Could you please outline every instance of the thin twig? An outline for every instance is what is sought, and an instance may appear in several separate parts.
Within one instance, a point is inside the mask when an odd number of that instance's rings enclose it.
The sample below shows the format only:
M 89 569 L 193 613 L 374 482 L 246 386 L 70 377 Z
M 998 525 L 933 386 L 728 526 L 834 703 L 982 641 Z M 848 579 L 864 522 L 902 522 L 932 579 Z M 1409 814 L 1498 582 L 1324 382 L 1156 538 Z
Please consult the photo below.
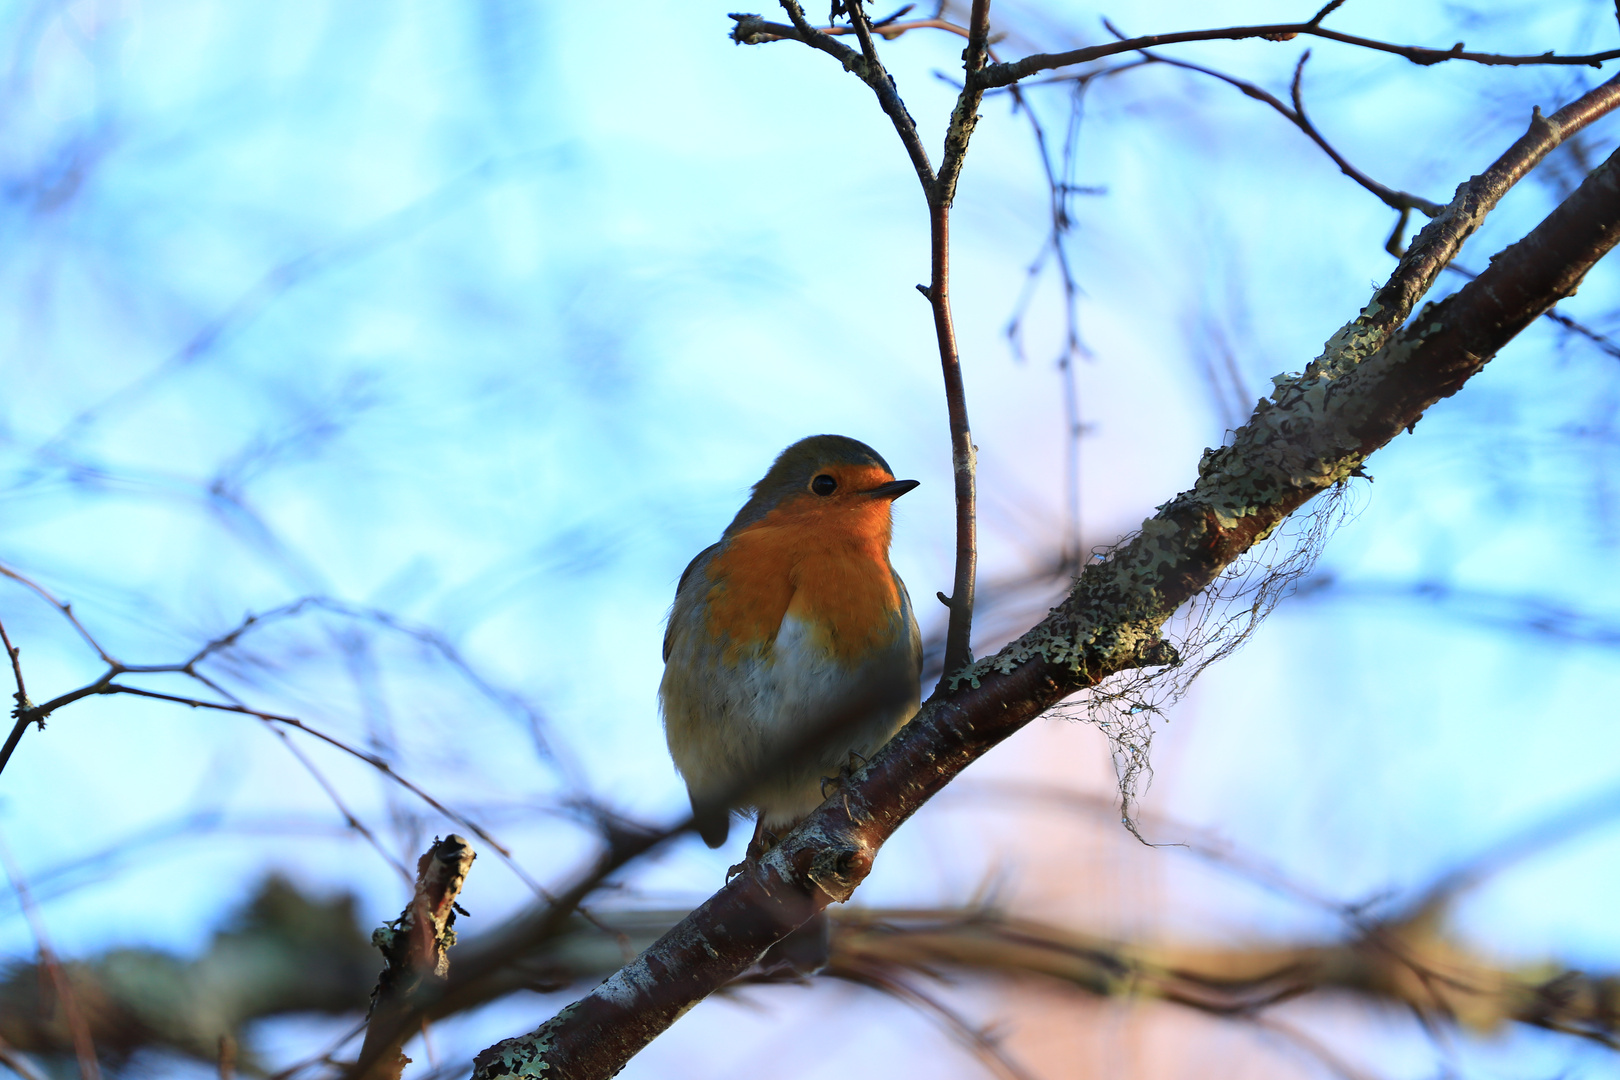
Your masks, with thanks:
M 344 1046 L 363 1034 L 367 1026 L 365 1021 L 361 1020 L 347 1030 L 337 1039 L 328 1045 L 326 1049 L 303 1059 L 269 1076 L 265 1080 L 290 1080 L 299 1073 L 319 1065 L 333 1065 L 337 1054 Z
M 441 632 L 426 626 L 412 624 L 385 610 L 351 603 L 323 595 L 306 596 L 258 614 L 250 614 L 228 632 L 207 642 L 180 665 L 161 665 L 148 669 L 129 665 L 127 670 L 181 671 L 187 672 L 216 653 L 236 646 L 245 635 L 278 621 L 294 618 L 315 610 L 351 619 L 372 622 L 421 643 L 434 651 L 487 699 L 525 721 L 541 755 L 558 769 L 573 786 L 580 786 L 577 763 L 564 760 L 560 745 L 548 732 L 546 719 L 539 709 L 517 693 L 498 686 L 482 675 Z
M 932 306 L 945 389 L 951 440 L 956 520 L 956 549 L 951 596 L 941 596 L 949 610 L 942 681 L 972 663 L 971 634 L 976 586 L 977 532 L 976 447 L 973 442 L 949 293 L 949 214 L 984 91 L 978 77 L 988 60 L 989 0 L 973 0 L 968 47 L 964 52 L 964 81 L 948 126 L 938 182 L 927 191 L 930 215 L 931 282 L 924 294 Z
M 47 590 L 30 579 L 0 564 L 0 575 L 17 582 L 35 593 L 58 611 L 70 624 L 79 635 L 97 654 L 104 663 L 113 664 L 112 658 L 88 631 L 73 613 L 71 604 L 60 601 Z
M 1341 172 L 1392 208 L 1402 212 L 1418 209 L 1431 219 L 1445 207 L 1430 200 L 1391 188 L 1371 178 L 1351 164 L 1318 130 L 1307 115 L 1302 98 L 1301 81 L 1304 67 L 1311 54 L 1307 49 L 1298 60 L 1291 84 L 1292 108 L 1267 91 L 1253 83 L 1198 64 L 1170 58 L 1142 49 L 1140 53 L 1154 62 L 1207 75 L 1235 87 L 1247 96 L 1264 103 L 1286 118 L 1308 137 L 1340 168 Z M 1123 40 L 1125 35 L 1110 22 L 1103 20 L 1107 29 Z
M 870 56 L 857 52 L 811 26 L 797 0 L 780 0 L 795 26 L 785 28 L 791 36 L 833 56 L 848 70 L 856 74 L 871 89 L 898 132 L 919 179 L 926 189 L 935 182 L 934 171 L 915 125 L 894 87 L 893 81 L 876 57 L 875 50 L 865 50 Z M 741 43 L 754 43 L 747 28 L 758 17 L 734 15 L 733 39 Z
M 1061 563 L 1071 577 L 1078 569 L 1082 546 L 1080 458 L 1084 429 L 1075 363 L 1085 352 L 1080 333 L 1078 305 L 1080 290 L 1069 256 L 1067 241 L 1074 224 L 1069 203 L 1075 194 L 1099 194 L 1102 190 L 1077 186 L 1073 181 L 1085 95 L 1094 80 L 1144 66 L 1149 60 L 1136 60 L 1074 77 L 1073 99 L 1064 143 L 1061 171 L 1054 166 L 1043 122 L 1018 83 L 1004 89 L 1013 99 L 1015 111 L 1021 111 L 1029 122 L 1048 186 L 1051 226 L 1045 243 L 1026 271 L 1024 282 L 1004 330 L 1014 357 L 1024 359 L 1022 337 L 1023 323 L 1035 293 L 1035 287 L 1049 255 L 1056 266 L 1064 295 L 1065 339 L 1056 359 L 1064 391 L 1064 488 L 1066 515 Z
M 839 970 L 837 977 L 847 981 L 867 986 L 915 1008 L 936 1020 L 961 1043 L 991 1072 L 1002 1080 L 1035 1080 L 1034 1076 L 1006 1053 L 999 1041 L 983 1028 L 970 1023 L 965 1017 L 935 996 L 873 964 L 863 964 Z
M 1466 51 L 1460 41 L 1448 49 L 1404 45 L 1342 33 L 1320 26 L 1320 20 L 1339 5 L 1331 2 L 1309 22 L 1229 27 L 1151 35 L 1052 54 L 1034 54 L 1017 61 L 992 64 L 983 72 L 981 90 L 1006 86 L 1041 71 L 1080 64 L 1144 48 L 1192 41 L 1262 39 L 1282 42 L 1304 35 L 1397 55 L 1423 67 L 1456 59 L 1488 66 L 1519 66 L 1548 65 L 1597 67 L 1620 56 L 1620 49 L 1577 55 L 1559 55 L 1551 51 L 1534 55 L 1509 55 Z M 781 40 L 806 40 L 800 28 L 769 22 L 757 16 L 742 16 L 738 23 L 746 23 L 746 35 L 735 40 L 752 44 Z M 939 20 L 922 20 L 888 26 L 881 32 L 890 39 L 914 29 L 939 29 L 969 37 L 960 26 Z M 851 32 L 834 28 L 813 30 L 823 36 Z
M 220 1034 L 218 1041 L 217 1073 L 220 1080 L 235 1080 L 238 1051 L 236 1040 L 229 1034 Z
M 390 852 L 386 849 L 375 835 L 348 807 L 337 790 L 326 777 L 292 740 L 284 729 L 268 720 L 262 722 L 276 736 L 323 790 L 342 815 L 348 828 L 360 834 L 383 859 L 408 885 L 411 881 L 411 876 L 407 868 Z
M 33 590 L 67 618 L 108 667 L 96 680 L 40 704 L 20 708 L 14 729 L 0 753 L 0 772 L 4 769 L 28 723 L 40 723 L 58 709 L 88 697 L 121 694 L 256 717 L 270 725 L 281 724 L 297 728 L 369 765 L 447 818 L 465 828 L 489 845 L 512 871 L 541 898 L 552 903 L 556 898 L 517 864 L 509 849 L 489 832 L 398 773 L 381 756 L 357 748 L 294 717 L 251 708 L 217 682 L 196 670 L 200 661 L 237 642 L 244 633 L 265 620 L 250 615 L 227 634 L 204 645 L 182 663 L 127 665 L 108 654 L 72 613 L 71 607 L 23 576 L 0 565 L 0 573 Z M 228 700 L 221 702 L 142 689 L 113 681 L 123 674 L 182 673 Z M 397 870 L 409 876 L 348 809 L 325 779 L 310 766 L 318 783 L 325 789 L 350 825 L 358 829 Z M 271 613 L 281 617 L 293 615 L 307 606 L 321 605 L 352 615 L 357 609 L 343 609 L 334 602 L 309 597 Z M 440 652 L 454 661 L 461 660 L 445 642 Z M 388 621 L 394 629 L 406 630 L 398 622 Z M 418 631 L 419 639 L 429 640 L 431 636 Z M 479 683 L 468 667 L 462 671 Z
M 431 632 L 406 626 L 384 612 L 355 607 L 320 597 L 305 598 L 260 616 L 249 615 L 236 627 L 199 648 L 183 662 L 160 664 L 125 664 L 109 655 L 73 616 L 71 608 L 28 579 L 0 566 L 0 572 L 33 590 L 68 619 L 108 666 L 96 680 L 37 706 L 30 705 L 19 718 L 19 724 L 41 721 L 57 709 L 91 696 L 127 695 L 257 718 L 277 734 L 325 790 L 350 827 L 367 839 L 397 870 L 403 871 L 366 826 L 351 812 L 330 783 L 281 731 L 278 725 L 295 728 L 368 765 L 449 820 L 473 833 L 493 850 L 503 863 L 546 904 L 545 924 L 553 925 L 575 912 L 606 933 L 618 934 L 583 905 L 583 900 L 624 863 L 692 827 L 690 817 L 668 828 L 648 828 L 615 819 L 587 799 L 576 800 L 576 805 L 592 814 L 606 842 L 607 852 L 595 867 L 559 897 L 519 866 L 508 847 L 467 816 L 456 811 L 398 772 L 380 755 L 362 750 L 297 718 L 251 707 L 197 667 L 201 662 L 238 643 L 246 632 L 278 618 L 289 618 L 307 609 L 318 608 L 351 617 L 369 618 L 431 645 L 494 701 L 506 700 L 500 692 L 480 678 L 449 644 Z M 226 700 L 220 701 L 149 690 L 114 681 L 123 674 L 183 674 Z M 12 739 L 0 759 L 1 771 L 16 741 Z
M 0 623 L 0 640 L 3 644 L 13 670 L 17 689 L 14 695 L 15 707 L 10 711 L 15 722 L 0 752 L 0 771 L 11 757 L 30 722 L 36 722 L 31 715 L 32 705 L 28 697 L 19 658 L 20 648 L 12 644 L 2 623 Z
M 103 694 L 125 694 L 199 708 L 245 715 L 296 728 L 369 765 L 401 786 L 448 819 L 468 829 L 503 856 L 511 858 L 510 850 L 475 823 L 453 810 L 419 786 L 395 771 L 388 762 L 377 755 L 354 747 L 294 717 L 252 708 L 241 704 L 216 702 L 111 683 L 92 692 Z
M 1397 55 L 1422 66 L 1455 60 L 1490 66 L 1565 65 L 1597 67 L 1620 56 L 1620 49 L 1581 55 L 1558 55 L 1550 51 L 1537 55 L 1506 55 L 1466 51 L 1461 41 L 1449 49 L 1401 45 L 1329 30 L 1313 22 L 1219 28 L 1150 35 L 1053 54 L 1035 54 L 1013 62 L 992 65 L 981 75 L 985 88 L 1009 85 L 1037 72 L 1085 63 L 1126 52 L 1171 44 L 1196 41 L 1260 39 L 1286 41 L 1302 35 L 1318 37 L 1358 47 Z
M 317 246 L 279 262 L 214 317 L 206 321 L 162 363 L 80 411 L 34 451 L 37 458 L 59 462 L 67 445 L 82 431 L 107 412 L 147 393 L 167 378 L 219 350 L 224 343 L 272 307 L 284 294 L 319 274 L 423 230 L 455 207 L 460 200 L 486 181 L 500 162 L 491 159 L 473 166 L 441 186 L 323 246 Z

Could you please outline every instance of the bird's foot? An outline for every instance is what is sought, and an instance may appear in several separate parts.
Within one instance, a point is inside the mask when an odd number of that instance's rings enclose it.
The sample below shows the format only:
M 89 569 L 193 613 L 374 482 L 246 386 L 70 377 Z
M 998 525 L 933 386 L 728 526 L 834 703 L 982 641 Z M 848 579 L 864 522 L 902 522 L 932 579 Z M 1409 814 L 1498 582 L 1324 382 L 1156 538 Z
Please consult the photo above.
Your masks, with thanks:
M 765 828 L 761 820 L 756 821 L 756 826 L 745 853 L 744 866 L 757 862 L 767 852 L 779 842 L 779 836 L 774 832 Z
M 867 764 L 868 759 L 851 749 L 845 762 L 840 768 L 836 776 L 820 778 L 820 792 L 824 800 L 840 790 L 856 771 Z

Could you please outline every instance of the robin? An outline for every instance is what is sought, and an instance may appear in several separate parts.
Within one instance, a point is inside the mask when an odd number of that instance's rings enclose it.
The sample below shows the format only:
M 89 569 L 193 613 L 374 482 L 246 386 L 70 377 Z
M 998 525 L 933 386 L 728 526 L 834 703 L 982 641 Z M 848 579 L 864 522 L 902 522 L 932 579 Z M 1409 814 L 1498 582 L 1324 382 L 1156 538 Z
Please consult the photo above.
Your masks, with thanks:
M 662 648 L 666 666 L 659 692 L 670 754 L 687 784 L 699 832 L 711 848 L 725 842 L 733 809 L 759 812 L 749 856 L 757 856 L 824 800 L 824 782 L 846 775 L 851 764 L 869 757 L 918 711 L 922 642 L 906 588 L 889 561 L 892 501 L 917 486 L 916 480 L 896 480 L 884 459 L 867 445 L 841 435 L 816 435 L 793 444 L 781 453 L 718 541 L 694 558 L 680 577 Z

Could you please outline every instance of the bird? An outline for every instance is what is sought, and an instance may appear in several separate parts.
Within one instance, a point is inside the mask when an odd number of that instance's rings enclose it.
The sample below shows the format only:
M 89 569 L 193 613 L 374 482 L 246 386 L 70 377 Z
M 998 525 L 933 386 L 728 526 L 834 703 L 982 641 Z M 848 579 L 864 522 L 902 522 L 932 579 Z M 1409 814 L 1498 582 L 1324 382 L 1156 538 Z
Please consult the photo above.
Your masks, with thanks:
M 747 857 L 755 858 L 822 802 L 827 782 L 838 783 L 893 736 L 919 710 L 922 643 L 907 589 L 889 560 L 893 501 L 918 486 L 916 480 L 897 480 L 886 461 L 871 446 L 849 437 L 823 434 L 801 439 L 781 452 L 717 542 L 696 555 L 679 579 L 662 646 L 665 665 L 659 693 L 668 749 L 687 786 L 697 829 L 711 849 L 725 843 L 733 812 L 758 812 Z

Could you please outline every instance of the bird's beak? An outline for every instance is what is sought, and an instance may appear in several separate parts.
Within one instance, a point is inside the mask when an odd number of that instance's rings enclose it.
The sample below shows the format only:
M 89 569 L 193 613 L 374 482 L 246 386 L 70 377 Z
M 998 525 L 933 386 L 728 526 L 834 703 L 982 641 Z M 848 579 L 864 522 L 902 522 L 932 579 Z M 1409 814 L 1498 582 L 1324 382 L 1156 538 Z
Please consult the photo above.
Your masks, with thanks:
M 896 499 L 917 487 L 920 482 L 915 480 L 895 480 L 879 486 L 864 493 L 874 498 L 892 500 Z

